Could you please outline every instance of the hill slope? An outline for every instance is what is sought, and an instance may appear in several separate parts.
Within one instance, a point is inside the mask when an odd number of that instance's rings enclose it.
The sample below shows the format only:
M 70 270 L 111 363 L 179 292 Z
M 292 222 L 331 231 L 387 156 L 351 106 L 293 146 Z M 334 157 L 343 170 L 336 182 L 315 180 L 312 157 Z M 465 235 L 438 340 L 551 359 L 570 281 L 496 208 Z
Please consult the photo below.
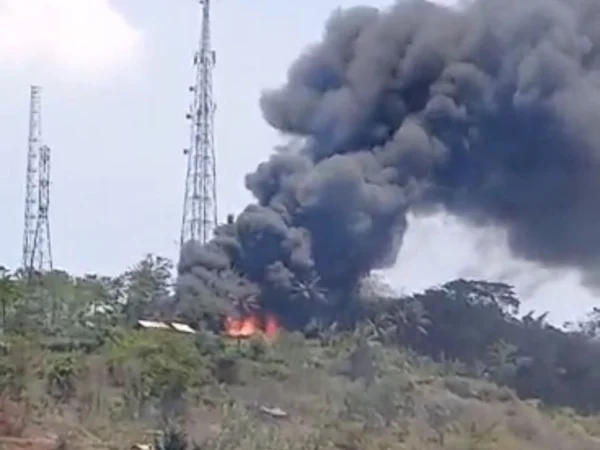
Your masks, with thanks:
M 269 344 L 259 339 L 239 343 L 206 334 L 191 336 L 155 331 L 129 332 L 121 332 L 107 345 L 90 354 L 45 352 L 34 345 L 15 347 L 2 359 L 11 363 L 24 356 L 21 368 L 28 383 L 21 388 L 18 402 L 27 406 L 27 425 L 55 435 L 70 448 L 126 448 L 136 442 L 152 442 L 152 430 L 166 429 L 167 424 L 179 427 L 202 448 L 224 450 L 245 449 L 491 449 L 600 449 L 600 420 L 593 417 L 584 418 L 566 410 L 551 409 L 519 400 L 511 390 L 491 383 L 462 376 L 466 368 L 454 363 L 436 363 L 402 349 L 398 350 L 367 342 L 361 335 L 339 334 L 328 342 L 305 339 L 297 334 L 282 334 L 276 342 Z M 5 382 L 11 377 L 5 370 Z

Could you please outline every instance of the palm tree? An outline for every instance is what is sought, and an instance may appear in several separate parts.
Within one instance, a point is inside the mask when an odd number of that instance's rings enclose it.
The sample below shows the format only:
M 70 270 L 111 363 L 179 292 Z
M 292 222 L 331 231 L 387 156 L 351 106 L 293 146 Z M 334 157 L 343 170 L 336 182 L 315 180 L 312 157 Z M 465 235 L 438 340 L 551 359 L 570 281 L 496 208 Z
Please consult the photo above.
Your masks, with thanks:
M 411 298 L 395 301 L 389 309 L 378 321 L 376 325 L 380 338 L 387 340 L 391 339 L 399 343 L 405 343 L 419 339 L 419 337 L 427 334 L 427 329 L 431 324 L 431 320 L 426 310 L 421 302 L 418 299 Z

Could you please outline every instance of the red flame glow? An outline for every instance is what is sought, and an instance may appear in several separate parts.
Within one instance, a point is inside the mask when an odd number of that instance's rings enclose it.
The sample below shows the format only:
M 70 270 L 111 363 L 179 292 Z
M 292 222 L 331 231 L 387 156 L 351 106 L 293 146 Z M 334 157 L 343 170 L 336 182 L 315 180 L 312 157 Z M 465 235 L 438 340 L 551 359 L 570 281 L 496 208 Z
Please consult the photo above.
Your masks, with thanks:
M 224 332 L 226 336 L 238 339 L 247 339 L 255 336 L 262 335 L 271 341 L 278 336 L 280 326 L 275 316 L 270 314 L 265 316 L 264 320 L 260 320 L 258 316 L 252 315 L 236 318 L 230 316 L 225 318 L 224 327 Z

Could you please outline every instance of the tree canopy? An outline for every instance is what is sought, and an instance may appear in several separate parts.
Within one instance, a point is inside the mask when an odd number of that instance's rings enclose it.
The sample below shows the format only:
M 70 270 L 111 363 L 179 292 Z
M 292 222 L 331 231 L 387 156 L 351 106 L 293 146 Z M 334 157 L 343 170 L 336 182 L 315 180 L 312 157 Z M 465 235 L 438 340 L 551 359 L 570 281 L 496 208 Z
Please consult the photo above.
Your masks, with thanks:
M 380 299 L 374 291 L 358 294 L 349 321 L 347 313 L 343 316 L 345 328 L 390 346 L 406 347 L 440 361 L 457 361 L 464 365 L 468 374 L 487 377 L 499 384 L 513 387 L 522 398 L 538 398 L 549 404 L 570 406 L 585 412 L 600 411 L 600 394 L 595 388 L 600 380 L 600 311 L 595 309 L 576 323 L 565 324 L 563 330 L 546 323 L 544 314 L 528 313 L 520 317 L 520 302 L 511 286 L 503 283 L 458 279 L 411 296 L 393 297 L 388 294 Z M 117 338 L 112 330 L 130 328 L 141 318 L 170 318 L 181 317 L 202 327 L 207 315 L 217 314 L 212 306 L 216 298 L 194 298 L 195 307 L 178 310 L 172 275 L 173 264 L 166 258 L 148 254 L 120 276 L 110 277 L 93 274 L 74 276 L 60 270 L 40 275 L 30 283 L 18 273 L 0 267 L 0 302 L 2 331 L 9 334 L 38 334 L 46 347 L 58 349 L 88 349 L 103 345 L 108 338 L 120 343 L 121 354 L 131 347 L 126 339 Z M 316 328 L 298 330 L 326 340 L 336 328 L 335 317 L 327 316 L 329 321 Z M 155 348 L 152 343 L 139 341 L 133 350 L 144 353 L 143 348 Z M 294 317 L 282 317 L 283 324 L 294 324 Z M 185 363 L 177 363 L 181 368 L 180 376 L 186 377 Z M 165 349 L 177 362 L 177 353 Z M 159 363 L 145 360 L 147 364 L 159 367 Z M 212 325 L 220 323 L 217 317 L 213 317 Z M 273 298 L 267 297 L 267 307 Z M 308 314 L 303 307 L 301 314 Z

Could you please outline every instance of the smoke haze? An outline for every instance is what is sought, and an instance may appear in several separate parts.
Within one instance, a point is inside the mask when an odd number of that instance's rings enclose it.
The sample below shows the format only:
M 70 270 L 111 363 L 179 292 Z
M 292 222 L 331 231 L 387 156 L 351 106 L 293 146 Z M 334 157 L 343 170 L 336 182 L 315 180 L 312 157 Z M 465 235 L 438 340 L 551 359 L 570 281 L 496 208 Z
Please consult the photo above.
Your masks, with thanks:
M 392 266 L 400 251 L 409 213 L 421 215 L 443 210 L 476 226 L 491 225 L 504 229 L 512 254 L 549 267 L 578 269 L 589 286 L 600 287 L 600 2 L 593 0 L 480 0 L 456 10 L 423 1 L 404 1 L 384 11 L 367 6 L 335 11 L 327 22 L 321 41 L 304 52 L 290 68 L 285 85 L 264 93 L 260 102 L 265 121 L 288 136 L 290 140 L 246 178 L 246 185 L 257 200 L 239 215 L 234 224 L 221 226 L 214 240 L 204 248 L 190 242 L 182 252 L 179 267 L 179 286 L 201 294 L 211 290 L 232 297 L 258 289 L 292 292 L 314 300 L 312 285 L 331 291 L 349 292 L 370 270 Z

